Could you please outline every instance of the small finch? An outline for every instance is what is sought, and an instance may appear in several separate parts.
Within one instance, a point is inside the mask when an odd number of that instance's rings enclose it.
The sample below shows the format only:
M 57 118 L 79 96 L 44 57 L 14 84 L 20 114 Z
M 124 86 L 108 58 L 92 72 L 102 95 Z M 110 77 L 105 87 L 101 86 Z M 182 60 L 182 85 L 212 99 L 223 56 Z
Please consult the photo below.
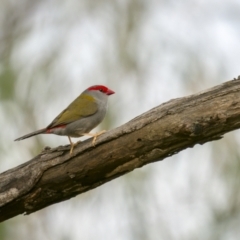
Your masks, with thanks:
M 105 130 L 94 134 L 88 133 L 99 124 L 101 123 L 104 118 L 106 114 L 107 108 L 108 96 L 114 94 L 115 92 L 105 86 L 101 85 L 96 85 L 90 87 L 83 92 L 64 110 L 45 128 L 33 132 L 16 139 L 14 141 L 18 141 L 40 134 L 54 134 L 63 136 L 67 136 L 70 142 L 71 147 L 70 154 L 72 154 L 75 144 L 72 142 L 71 137 L 92 136 L 93 138 L 92 144 L 95 145 L 96 139 L 98 136 L 105 132 Z

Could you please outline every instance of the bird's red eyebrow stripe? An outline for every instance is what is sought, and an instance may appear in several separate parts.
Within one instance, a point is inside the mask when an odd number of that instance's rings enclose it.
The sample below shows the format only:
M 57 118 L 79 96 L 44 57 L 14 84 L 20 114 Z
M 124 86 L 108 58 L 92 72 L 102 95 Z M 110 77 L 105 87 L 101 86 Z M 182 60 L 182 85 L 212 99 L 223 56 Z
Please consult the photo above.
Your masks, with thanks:
M 46 129 L 46 133 L 51 133 L 53 129 L 60 128 L 64 128 L 67 126 L 65 125 L 60 125 L 50 128 Z
M 105 92 L 109 89 L 108 88 L 102 85 L 96 85 L 89 87 L 88 90 L 98 90 L 103 89 L 104 93 Z

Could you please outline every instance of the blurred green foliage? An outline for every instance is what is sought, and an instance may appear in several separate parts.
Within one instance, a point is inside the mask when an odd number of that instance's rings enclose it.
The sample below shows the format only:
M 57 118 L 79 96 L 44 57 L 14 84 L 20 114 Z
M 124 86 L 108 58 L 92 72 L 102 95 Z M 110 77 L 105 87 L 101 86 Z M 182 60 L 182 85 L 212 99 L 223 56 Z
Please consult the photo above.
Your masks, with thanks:
M 14 94 L 16 77 L 14 72 L 10 64 L 8 64 L 0 67 L 0 99 L 3 101 L 13 100 L 14 98 Z

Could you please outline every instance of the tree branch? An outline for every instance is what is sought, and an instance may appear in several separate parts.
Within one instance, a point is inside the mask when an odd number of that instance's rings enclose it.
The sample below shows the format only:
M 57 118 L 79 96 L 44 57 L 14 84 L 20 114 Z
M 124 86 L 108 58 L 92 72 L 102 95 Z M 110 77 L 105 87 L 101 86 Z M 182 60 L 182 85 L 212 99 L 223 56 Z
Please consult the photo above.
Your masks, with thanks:
M 224 133 L 240 128 L 240 76 L 238 78 L 215 87 L 201 93 L 182 98 L 174 99 L 155 108 L 139 116 L 120 127 L 110 131 L 97 138 L 97 147 L 91 147 L 91 139 L 87 140 L 75 147 L 73 155 L 69 156 L 69 146 L 60 147 L 53 149 L 46 148 L 43 152 L 31 160 L 15 168 L 0 174 L 0 222 L 22 213 L 29 214 L 55 203 L 66 200 L 94 188 L 144 165 L 161 160 L 187 148 L 192 147 L 196 144 L 203 144 L 210 141 L 221 139 Z

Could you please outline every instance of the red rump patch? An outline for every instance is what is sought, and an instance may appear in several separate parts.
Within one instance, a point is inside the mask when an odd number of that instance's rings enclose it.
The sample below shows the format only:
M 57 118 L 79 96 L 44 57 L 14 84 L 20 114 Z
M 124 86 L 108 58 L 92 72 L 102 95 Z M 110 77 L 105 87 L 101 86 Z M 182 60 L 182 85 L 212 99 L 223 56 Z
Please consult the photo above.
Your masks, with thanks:
M 59 125 L 48 129 L 46 129 L 46 133 L 51 133 L 53 129 L 61 128 L 65 128 L 67 126 L 65 125 Z

